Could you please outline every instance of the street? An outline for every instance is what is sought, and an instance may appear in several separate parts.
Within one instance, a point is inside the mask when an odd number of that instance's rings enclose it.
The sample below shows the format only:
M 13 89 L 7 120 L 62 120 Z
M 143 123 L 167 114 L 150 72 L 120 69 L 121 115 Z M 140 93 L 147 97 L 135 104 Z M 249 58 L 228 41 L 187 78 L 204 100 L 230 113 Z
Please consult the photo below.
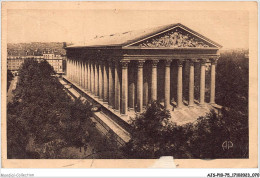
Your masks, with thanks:
M 10 86 L 8 90 L 7 97 L 7 101 L 8 103 L 12 101 L 13 96 L 13 92 L 12 92 L 16 87 L 17 82 L 18 78 L 18 76 L 15 76 L 13 80 L 11 82 Z

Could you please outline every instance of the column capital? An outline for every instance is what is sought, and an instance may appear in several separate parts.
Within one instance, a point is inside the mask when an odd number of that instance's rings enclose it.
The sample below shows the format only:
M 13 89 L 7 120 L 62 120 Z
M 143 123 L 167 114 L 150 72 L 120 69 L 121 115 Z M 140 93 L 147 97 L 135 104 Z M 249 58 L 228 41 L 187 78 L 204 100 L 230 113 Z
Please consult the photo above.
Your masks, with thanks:
M 109 67 L 113 68 L 114 67 L 114 63 L 110 61 L 109 64 L 108 62 Z
M 196 61 L 196 59 L 189 59 L 189 64 L 190 66 L 194 66 L 194 65 Z
M 203 66 L 205 66 L 207 59 L 200 59 L 200 64 Z
M 183 67 L 183 64 L 184 60 L 183 59 L 179 59 L 178 61 L 177 59 L 177 63 L 178 67 Z
M 109 56 L 107 56 L 105 61 L 107 61 L 109 63 L 113 62 L 113 58 Z
M 97 63 L 99 66 L 103 66 L 103 61 L 101 60 Z
M 128 68 L 128 64 L 130 63 L 130 60 L 124 60 L 120 61 L 120 62 L 123 69 Z
M 195 62 L 193 61 L 189 61 L 189 65 L 192 66 L 194 66 Z
M 211 63 L 212 64 L 216 64 L 218 59 L 219 58 L 212 58 L 210 59 Z
M 107 65 L 108 61 L 106 60 L 102 60 L 102 65 L 104 65 L 102 66 Z
M 138 65 L 138 68 L 143 68 L 143 66 L 145 62 L 145 60 L 139 60 L 137 61 Z
M 166 67 L 170 67 L 172 60 L 171 59 L 168 59 L 164 60 L 164 62 Z
M 99 64 L 103 64 L 105 62 L 104 59 L 100 59 L 98 62 Z
M 151 61 L 152 67 L 156 68 L 159 61 L 160 60 L 153 60 Z
M 117 61 L 113 61 L 114 66 L 117 68 L 119 66 L 119 62 Z
M 94 65 L 98 62 L 96 60 L 91 60 L 92 64 Z

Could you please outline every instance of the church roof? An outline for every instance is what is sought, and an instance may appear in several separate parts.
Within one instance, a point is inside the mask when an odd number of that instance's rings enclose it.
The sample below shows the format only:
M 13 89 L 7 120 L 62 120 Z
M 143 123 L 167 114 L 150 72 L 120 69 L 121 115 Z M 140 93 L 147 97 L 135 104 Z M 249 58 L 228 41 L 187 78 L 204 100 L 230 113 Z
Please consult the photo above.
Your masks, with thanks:
M 126 48 L 140 42 L 154 37 L 172 30 L 176 28 L 179 28 L 185 31 L 193 36 L 202 40 L 211 45 L 211 47 L 219 48 L 223 47 L 221 45 L 196 32 L 185 26 L 179 23 L 175 24 L 173 24 L 161 26 L 153 28 L 145 29 L 141 30 L 129 31 L 126 32 L 113 34 L 105 36 L 98 36 L 88 41 L 83 44 L 77 44 L 66 47 L 68 48 L 72 48 L 91 47 L 126 47 Z

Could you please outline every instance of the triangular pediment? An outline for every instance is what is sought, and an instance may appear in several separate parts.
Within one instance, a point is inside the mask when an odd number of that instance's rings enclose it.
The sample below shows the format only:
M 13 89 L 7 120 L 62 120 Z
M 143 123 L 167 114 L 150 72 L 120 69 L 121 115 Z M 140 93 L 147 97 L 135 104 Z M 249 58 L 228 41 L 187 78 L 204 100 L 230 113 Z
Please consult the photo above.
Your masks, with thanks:
M 222 47 L 218 44 L 201 35 L 186 27 L 181 25 L 179 25 L 168 29 L 167 29 L 161 32 L 153 34 L 143 39 L 139 39 L 139 40 L 127 45 L 126 47 L 130 47 L 151 48 L 218 48 Z

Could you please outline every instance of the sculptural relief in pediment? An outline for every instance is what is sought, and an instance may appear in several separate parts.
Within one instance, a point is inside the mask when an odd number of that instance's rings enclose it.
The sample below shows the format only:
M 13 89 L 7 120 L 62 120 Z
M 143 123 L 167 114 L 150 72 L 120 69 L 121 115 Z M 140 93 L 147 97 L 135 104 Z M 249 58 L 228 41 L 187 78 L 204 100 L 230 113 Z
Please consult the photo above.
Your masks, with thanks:
M 175 48 L 187 47 L 202 48 L 206 48 L 211 47 L 213 46 L 200 38 L 184 30 L 179 28 L 176 28 L 170 31 L 148 39 L 138 43 L 133 46 L 152 48 L 158 48 L 162 47 Z

